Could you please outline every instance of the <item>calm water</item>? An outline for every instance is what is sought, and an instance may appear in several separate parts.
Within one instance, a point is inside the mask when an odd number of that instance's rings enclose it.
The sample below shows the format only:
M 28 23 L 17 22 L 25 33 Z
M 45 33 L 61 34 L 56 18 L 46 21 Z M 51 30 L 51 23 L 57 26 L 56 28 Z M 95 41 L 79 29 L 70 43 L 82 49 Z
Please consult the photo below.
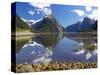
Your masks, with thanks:
M 73 62 L 96 62 L 97 60 L 97 38 L 91 34 L 38 34 L 40 35 L 31 36 L 30 38 L 24 39 L 26 38 L 20 39 L 17 41 L 17 47 L 16 60 L 17 64 L 22 64 L 26 63 L 30 64 L 41 63 L 47 63 L 55 61 L 60 62 L 70 62 L 68 63 Z M 95 46 L 95 49 L 93 50 L 87 49 L 84 47 L 91 44 Z M 26 41 L 27 40 L 29 41 Z

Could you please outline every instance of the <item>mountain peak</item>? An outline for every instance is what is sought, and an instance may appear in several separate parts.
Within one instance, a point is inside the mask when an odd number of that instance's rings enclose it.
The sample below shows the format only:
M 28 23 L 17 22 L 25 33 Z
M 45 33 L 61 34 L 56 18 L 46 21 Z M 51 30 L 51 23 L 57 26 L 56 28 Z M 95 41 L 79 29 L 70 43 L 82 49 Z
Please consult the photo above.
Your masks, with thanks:
M 45 15 L 41 21 L 35 23 L 35 24 L 30 27 L 32 27 L 34 31 L 39 32 L 59 32 L 63 31 L 62 28 L 56 19 L 51 15 Z
M 45 15 L 44 18 L 48 18 L 50 19 L 54 16 L 50 15 Z
M 83 31 L 90 31 L 91 28 L 95 22 L 95 20 L 88 17 L 86 17 L 82 20 L 84 21 L 78 21 L 78 22 L 68 26 L 65 28 L 65 31 L 70 32 L 79 32 L 80 30 Z M 96 27 L 95 26 L 95 28 L 96 28 Z
M 92 24 L 96 21 L 94 19 L 90 19 L 89 17 L 85 17 L 83 21 L 84 23 L 88 23 Z
M 86 20 L 88 21 L 92 19 L 89 19 L 91 18 L 85 17 L 83 21 Z

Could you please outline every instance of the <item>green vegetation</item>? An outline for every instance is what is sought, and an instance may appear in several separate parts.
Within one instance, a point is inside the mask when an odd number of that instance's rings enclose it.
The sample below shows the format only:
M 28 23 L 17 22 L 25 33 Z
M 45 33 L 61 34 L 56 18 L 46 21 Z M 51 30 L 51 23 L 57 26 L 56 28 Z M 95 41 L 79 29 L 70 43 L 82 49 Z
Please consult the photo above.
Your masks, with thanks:
M 21 40 L 16 40 L 16 53 L 18 53 L 22 47 L 23 46 L 30 40 L 28 39 L 19 39 Z
M 96 48 L 96 46 L 95 45 L 87 44 L 89 45 L 85 45 L 84 48 L 87 50 L 95 50 Z
M 24 30 L 30 30 L 31 32 L 31 29 L 26 22 L 22 21 L 19 16 L 16 16 L 16 31 L 17 31 L 21 30 L 19 31 Z
M 30 29 L 24 29 L 16 28 L 16 31 L 19 32 L 32 32 L 32 30 Z
M 22 20 L 21 19 L 18 15 L 14 15 L 13 17 L 12 15 L 12 28 L 14 24 L 16 26 L 14 31 L 14 28 L 13 27 L 12 32 L 15 32 L 15 30 L 18 32 L 26 32 L 24 31 L 32 32 L 31 28 L 29 27 L 27 23 Z

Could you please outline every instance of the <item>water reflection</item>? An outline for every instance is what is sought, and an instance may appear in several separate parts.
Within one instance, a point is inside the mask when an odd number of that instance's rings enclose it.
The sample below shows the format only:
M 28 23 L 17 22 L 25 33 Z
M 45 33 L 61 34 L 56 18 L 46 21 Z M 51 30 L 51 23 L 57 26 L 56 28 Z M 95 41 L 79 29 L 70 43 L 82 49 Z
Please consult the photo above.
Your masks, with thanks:
M 48 50 L 50 49 L 44 47 L 44 46 L 40 44 L 35 42 L 36 41 L 33 41 L 30 43 L 25 44 L 17 55 L 17 60 L 18 58 L 17 63 L 49 63 L 47 62 L 51 61 L 50 57 L 52 54 L 52 50 Z
M 65 34 L 61 35 L 57 34 L 41 34 L 37 35 L 33 37 L 31 37 L 31 39 L 25 44 L 24 44 L 20 50 L 16 55 L 17 58 L 16 59 L 17 63 L 23 63 L 21 64 L 26 63 L 32 64 L 35 63 L 33 64 L 40 63 L 47 63 L 55 61 L 60 62 L 96 62 L 97 60 L 97 39 L 95 37 L 90 34 L 91 35 L 75 34 Z M 92 36 L 92 38 L 90 37 Z
M 58 34 L 40 34 L 34 37 L 32 37 L 32 41 L 36 41 L 36 42 L 41 44 L 50 49 L 52 49 L 54 46 L 55 48 L 55 46 L 59 41 L 59 40 L 63 39 L 61 38 L 63 37 Z

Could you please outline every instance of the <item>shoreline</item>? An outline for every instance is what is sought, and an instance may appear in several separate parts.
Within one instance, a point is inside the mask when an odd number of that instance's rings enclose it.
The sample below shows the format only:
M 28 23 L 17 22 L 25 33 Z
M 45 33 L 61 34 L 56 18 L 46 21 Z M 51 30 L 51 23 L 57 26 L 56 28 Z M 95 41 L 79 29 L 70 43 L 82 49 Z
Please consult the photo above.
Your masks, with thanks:
M 32 32 L 34 33 L 30 32 L 11 32 L 12 37 L 13 36 L 15 36 L 13 35 L 18 36 L 30 35 L 34 35 L 35 33 L 35 35 L 44 34 L 60 34 L 58 32 L 50 33 L 51 32 L 44 33 L 46 32 L 40 33 L 36 33 Z M 81 33 L 71 32 L 62 32 L 62 34 L 88 34 L 97 35 L 97 33 L 94 33 L 90 32 L 86 33 L 80 32 Z

